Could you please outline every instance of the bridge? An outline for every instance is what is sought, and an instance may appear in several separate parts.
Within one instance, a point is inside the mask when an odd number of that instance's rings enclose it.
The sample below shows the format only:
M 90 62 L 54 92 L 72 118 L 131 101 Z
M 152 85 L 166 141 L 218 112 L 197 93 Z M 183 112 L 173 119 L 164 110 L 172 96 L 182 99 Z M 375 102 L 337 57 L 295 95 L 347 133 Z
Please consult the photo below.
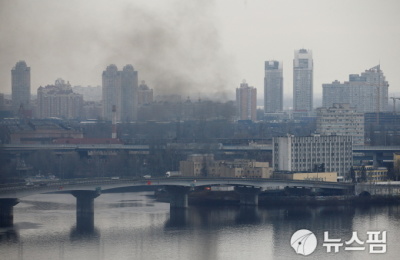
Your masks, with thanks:
M 159 186 L 164 186 L 170 195 L 170 209 L 188 208 L 188 195 L 190 191 L 198 187 L 218 185 L 226 185 L 235 186 L 235 190 L 240 194 L 240 204 L 254 206 L 258 205 L 258 194 L 264 190 L 278 190 L 287 187 L 293 187 L 317 189 L 331 189 L 352 191 L 354 188 L 354 184 L 288 180 L 257 179 L 245 178 L 210 178 L 180 177 L 178 178 L 170 178 L 136 179 L 129 178 L 113 179 L 106 178 L 96 179 L 77 179 L 54 181 L 43 183 L 36 186 L 28 186 L 24 184 L 10 185 L 0 187 L 0 226 L 12 226 L 13 222 L 13 207 L 18 203 L 20 198 L 34 194 L 56 192 L 69 193 L 76 197 L 77 226 L 94 226 L 94 199 L 100 195 L 102 191 L 125 187 L 154 185 Z

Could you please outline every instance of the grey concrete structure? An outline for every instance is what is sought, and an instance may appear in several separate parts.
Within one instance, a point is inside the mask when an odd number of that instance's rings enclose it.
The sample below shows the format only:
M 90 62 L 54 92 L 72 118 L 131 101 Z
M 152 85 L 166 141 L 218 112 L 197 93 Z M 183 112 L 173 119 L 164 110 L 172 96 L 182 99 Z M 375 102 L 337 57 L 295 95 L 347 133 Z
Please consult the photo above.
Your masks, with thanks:
M 364 145 L 364 113 L 358 112 L 348 104 L 333 104 L 333 106 L 328 108 L 317 108 L 317 128 L 316 133 L 323 135 L 332 135 L 353 136 L 353 145 Z
M 103 108 L 103 117 L 107 120 L 112 120 L 113 116 L 113 106 L 116 106 L 116 119 L 120 122 L 129 122 L 137 119 L 137 115 L 138 99 L 137 95 L 138 87 L 138 72 L 134 70 L 133 65 L 128 65 L 124 66 L 123 70 L 119 72 L 116 65 L 113 64 L 108 66 L 102 75 L 102 86 Z
M 237 112 L 238 120 L 250 120 L 254 121 L 256 120 L 257 98 L 257 89 L 251 86 L 249 86 L 245 81 L 240 84 L 240 88 L 236 88 L 236 100 Z
M 273 166 L 275 171 L 294 171 L 298 172 L 305 171 L 314 171 L 316 165 L 324 164 L 325 172 L 337 172 L 338 176 L 345 177 L 353 163 L 352 144 L 352 136 L 327 136 L 313 135 L 315 136 L 301 137 L 290 136 L 273 138 Z
M 293 110 L 300 112 L 308 112 L 312 111 L 313 107 L 313 64 L 312 51 L 304 49 L 300 49 L 295 51 L 295 57 L 293 63 Z
M 356 74 L 349 74 L 349 81 L 342 83 L 335 81 L 330 84 L 323 84 L 323 107 L 332 107 L 334 103 L 348 103 L 358 111 L 363 113 L 374 112 L 383 112 L 388 111 L 388 89 L 389 85 L 379 65 L 367 70 L 360 75 Z
M 91 191 L 87 190 L 75 190 L 70 193 L 76 198 L 76 224 L 78 230 L 93 231 L 94 227 L 94 199 L 100 195 L 100 190 Z
M 273 61 L 266 61 L 264 71 L 265 69 L 264 86 L 264 113 L 274 113 L 278 112 L 283 111 L 283 79 L 282 64 L 281 62 L 272 60 Z
M 16 198 L 1 198 L 0 201 L 0 227 L 11 227 L 13 224 L 13 207 L 19 203 L 19 200 Z
M 236 186 L 235 189 L 236 192 L 239 193 L 240 199 L 240 205 L 247 206 L 257 206 L 258 204 L 258 196 L 261 191 L 261 189 L 260 188 L 241 186 Z
M 170 208 L 187 208 L 188 206 L 188 194 L 190 190 L 190 187 L 180 186 L 166 186 L 166 189 L 170 196 Z
M 54 85 L 48 85 L 44 87 L 39 87 L 37 91 L 37 118 L 45 118 L 56 117 L 66 119 L 74 119 L 81 118 L 83 110 L 83 95 L 75 93 L 73 91 L 70 84 L 60 78 L 56 80 Z
M 30 109 L 30 97 L 31 93 L 30 72 L 30 67 L 28 67 L 25 61 L 19 61 L 11 71 L 12 98 L 12 109 L 14 113 L 18 113 L 21 108 L 26 109 Z

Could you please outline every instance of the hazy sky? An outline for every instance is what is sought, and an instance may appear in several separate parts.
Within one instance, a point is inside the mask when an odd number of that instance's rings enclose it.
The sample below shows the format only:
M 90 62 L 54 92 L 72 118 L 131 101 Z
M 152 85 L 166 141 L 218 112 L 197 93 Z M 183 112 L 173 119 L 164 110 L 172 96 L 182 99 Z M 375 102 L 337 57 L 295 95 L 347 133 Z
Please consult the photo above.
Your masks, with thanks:
M 130 63 L 139 73 L 139 79 L 144 80 L 155 91 L 155 95 L 181 91 L 194 98 L 203 97 L 234 98 L 235 90 L 244 79 L 258 90 L 259 99 L 263 94 L 264 60 L 276 59 L 283 62 L 285 96 L 292 96 L 292 67 L 294 50 L 303 48 L 312 50 L 314 61 L 314 98 L 320 98 L 322 94 L 322 83 L 329 83 L 336 79 L 342 82 L 348 79 L 349 74 L 359 73 L 380 63 L 389 84 L 389 93 L 400 93 L 400 1 L 396 0 L 301 0 L 217 0 L 213 1 L 161 0 L 115 0 L 111 1 L 93 0 L 67 0 L 63 1 L 47 0 L 0 0 L 0 92 L 11 93 L 11 70 L 18 60 L 24 60 L 31 68 L 32 94 L 36 94 L 36 89 L 41 85 L 53 84 L 56 78 L 60 77 L 74 85 L 101 85 L 101 73 L 110 64 L 116 64 L 119 69 Z

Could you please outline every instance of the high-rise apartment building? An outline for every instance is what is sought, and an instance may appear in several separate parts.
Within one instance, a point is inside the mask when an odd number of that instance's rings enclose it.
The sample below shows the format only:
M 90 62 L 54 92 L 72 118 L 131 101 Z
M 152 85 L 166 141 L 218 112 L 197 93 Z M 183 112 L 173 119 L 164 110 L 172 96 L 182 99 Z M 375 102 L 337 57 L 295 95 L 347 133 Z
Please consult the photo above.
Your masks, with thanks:
M 364 114 L 355 110 L 355 108 L 351 108 L 349 104 L 333 104 L 333 106 L 328 108 L 317 108 L 317 118 L 316 122 L 317 128 L 316 133 L 323 135 L 335 135 L 352 136 L 353 140 L 353 145 L 364 145 Z
M 282 64 L 278 61 L 266 61 L 265 64 L 264 90 L 264 113 L 274 113 L 278 112 L 283 111 L 283 83 Z
M 273 166 L 275 171 L 294 171 L 298 172 L 305 171 L 312 172 L 317 166 L 324 165 L 325 172 L 337 172 L 339 177 L 340 176 L 344 177 L 349 171 L 353 161 L 352 146 L 352 136 L 327 136 L 313 135 L 315 136 L 301 137 L 290 136 L 273 138 Z
M 118 71 L 117 66 L 113 64 L 108 66 L 102 75 L 102 85 L 103 107 L 103 117 L 107 120 L 112 120 L 113 116 L 113 105 L 116 109 L 117 121 L 121 121 L 128 122 L 136 119 L 137 115 L 137 99 L 138 77 L 138 72 L 134 70 L 133 65 L 126 65 L 122 71 Z
M 27 67 L 26 61 L 19 61 L 11 71 L 12 91 L 12 109 L 14 113 L 18 113 L 18 111 L 22 108 L 26 110 L 30 108 L 30 91 L 31 87 L 30 80 L 30 67 Z
M 294 111 L 300 111 L 307 112 L 312 111 L 313 107 L 313 66 L 312 51 L 304 49 L 299 49 L 301 50 L 296 50 L 294 54 L 295 56 L 293 63 L 293 107 Z
M 239 120 L 249 120 L 256 121 L 257 92 L 256 88 L 250 86 L 245 82 L 244 82 L 240 84 L 240 88 L 237 88 L 236 91 L 237 114 Z
M 138 72 L 134 70 L 133 65 L 126 65 L 121 72 L 121 83 L 119 97 L 119 101 L 117 104 L 117 110 L 118 120 L 125 122 L 129 122 L 137 119 L 137 110 L 138 104 L 137 106 L 138 100 L 137 94 L 138 86 Z M 119 109 L 120 112 L 118 112 L 118 107 Z
M 145 82 L 146 81 L 141 81 L 141 83 L 138 88 L 138 106 L 140 107 L 147 104 L 151 104 L 153 101 L 153 89 L 150 89 Z
M 44 87 L 39 87 L 37 91 L 37 101 L 38 117 L 41 118 L 57 117 L 67 119 L 76 119 L 82 117 L 83 105 L 83 96 L 80 94 L 74 93 L 70 84 L 61 79 L 57 79 L 54 85 L 48 85 Z
M 323 84 L 323 107 L 331 107 L 336 103 L 348 103 L 358 111 L 363 113 L 374 112 L 384 112 L 388 111 L 388 89 L 389 85 L 385 78 L 379 65 L 367 70 L 360 75 L 356 74 L 349 74 L 349 81 L 342 83 L 335 81 L 330 84 Z
M 103 71 L 102 78 L 102 91 L 103 113 L 103 117 L 108 120 L 112 120 L 113 116 L 113 106 L 117 106 L 118 99 L 117 99 L 121 80 L 120 73 L 115 65 L 112 64 L 107 67 L 105 71 Z

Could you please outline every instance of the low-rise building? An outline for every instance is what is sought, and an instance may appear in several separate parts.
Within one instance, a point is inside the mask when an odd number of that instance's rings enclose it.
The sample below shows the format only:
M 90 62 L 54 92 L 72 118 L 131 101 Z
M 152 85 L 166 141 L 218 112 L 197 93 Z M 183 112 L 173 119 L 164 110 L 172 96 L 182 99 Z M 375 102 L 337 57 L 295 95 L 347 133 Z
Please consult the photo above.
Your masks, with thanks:
M 375 167 L 371 165 L 368 165 L 364 166 L 353 166 L 353 168 L 357 182 L 362 182 L 364 177 L 365 178 L 367 179 L 364 181 L 371 182 L 386 181 L 388 177 L 388 169 L 385 167 Z M 365 174 L 365 177 L 362 176 Z
M 278 172 L 274 173 L 274 178 L 282 179 L 295 180 L 317 181 L 336 182 L 338 181 L 338 178 L 337 172 Z
M 50 144 L 54 142 L 54 140 L 62 138 L 83 138 L 83 132 L 79 129 L 75 129 L 62 123 L 60 120 L 53 119 L 43 120 L 32 120 L 28 121 L 14 120 L 4 120 L 2 123 L 6 130 L 7 135 L 5 143 L 16 144 Z
M 239 178 L 243 177 L 248 178 L 270 178 L 272 174 L 272 168 L 270 167 L 268 162 L 258 162 L 254 160 L 237 159 L 233 161 L 215 160 L 212 154 L 196 154 L 188 156 L 188 160 L 180 162 L 180 170 L 183 176 L 197 176 L 202 177 L 209 176 L 218 177 L 231 177 Z

